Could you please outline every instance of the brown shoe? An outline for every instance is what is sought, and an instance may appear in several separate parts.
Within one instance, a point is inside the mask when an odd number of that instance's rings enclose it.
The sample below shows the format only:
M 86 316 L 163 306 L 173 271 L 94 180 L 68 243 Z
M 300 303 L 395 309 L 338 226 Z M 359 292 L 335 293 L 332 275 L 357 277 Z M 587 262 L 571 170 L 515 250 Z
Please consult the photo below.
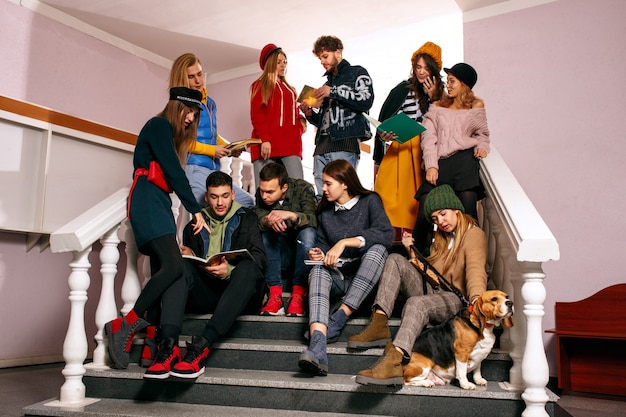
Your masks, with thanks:
M 383 386 L 398 385 L 403 385 L 403 378 L 402 363 L 403 355 L 395 347 L 391 342 L 388 342 L 385 348 L 384 356 L 379 359 L 372 367 L 361 371 L 356 376 L 355 382 L 364 385 L 379 385 Z
M 388 342 L 391 342 L 391 334 L 388 325 L 388 319 L 386 315 L 373 312 L 369 325 L 360 333 L 349 338 L 346 346 L 350 349 L 366 349 L 376 347 L 385 347 Z

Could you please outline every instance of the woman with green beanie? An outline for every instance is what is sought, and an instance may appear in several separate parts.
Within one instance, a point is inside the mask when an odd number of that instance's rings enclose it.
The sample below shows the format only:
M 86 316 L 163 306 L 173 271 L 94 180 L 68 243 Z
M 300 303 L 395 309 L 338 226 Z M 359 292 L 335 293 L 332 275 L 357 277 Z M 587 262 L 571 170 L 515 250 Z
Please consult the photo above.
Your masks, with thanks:
M 366 385 L 401 385 L 403 381 L 402 364 L 408 362 L 414 343 L 425 326 L 440 324 L 460 311 L 464 306 L 460 298 L 453 292 L 433 288 L 428 282 L 424 283 L 421 273 L 411 264 L 410 260 L 399 254 L 390 254 L 385 263 L 374 304 L 370 324 L 363 332 L 349 338 L 348 348 L 363 349 L 374 347 L 385 347 L 384 356 L 371 367 L 358 373 L 355 382 Z M 464 297 L 472 303 L 486 290 L 487 282 L 486 264 L 487 258 L 487 241 L 484 232 L 479 228 L 475 219 L 465 213 L 464 206 L 449 185 L 442 185 L 433 189 L 425 199 L 424 208 L 428 220 L 437 226 L 428 259 L 429 263 L 457 288 Z M 401 292 L 407 299 L 402 312 L 400 327 L 392 343 L 387 321 L 392 312 L 397 298 Z M 413 244 L 413 237 L 407 234 L 403 238 L 402 242 L 412 256 L 416 256 L 410 248 Z

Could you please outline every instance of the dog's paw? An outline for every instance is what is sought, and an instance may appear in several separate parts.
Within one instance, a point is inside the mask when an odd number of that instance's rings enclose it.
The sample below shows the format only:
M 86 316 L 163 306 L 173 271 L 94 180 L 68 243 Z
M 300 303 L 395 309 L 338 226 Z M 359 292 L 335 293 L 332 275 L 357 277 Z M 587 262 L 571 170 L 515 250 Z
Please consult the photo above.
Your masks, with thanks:
M 487 385 L 487 380 L 481 377 L 476 377 L 475 375 L 474 380 L 474 382 L 478 385 L 483 386 Z
M 466 390 L 474 390 L 476 389 L 476 385 L 475 384 L 468 381 L 466 382 L 460 382 L 460 387 Z

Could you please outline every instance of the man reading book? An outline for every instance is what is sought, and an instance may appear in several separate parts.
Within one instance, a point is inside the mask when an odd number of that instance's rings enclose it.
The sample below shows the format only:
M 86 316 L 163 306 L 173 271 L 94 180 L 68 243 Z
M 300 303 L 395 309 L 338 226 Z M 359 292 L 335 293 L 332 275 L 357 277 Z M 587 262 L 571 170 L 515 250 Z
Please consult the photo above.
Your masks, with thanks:
M 172 311 L 172 306 L 182 306 L 177 313 L 181 324 L 185 312 L 205 314 L 213 313 L 200 334 L 193 336 L 184 354 L 179 358 L 160 358 L 158 352 L 155 362 L 162 361 L 164 378 L 170 375 L 182 378 L 195 378 L 202 374 L 212 345 L 227 333 L 238 315 L 248 308 L 256 313 L 262 301 L 264 284 L 263 273 L 266 261 L 262 239 L 257 224 L 257 217 L 252 210 L 243 207 L 235 201 L 231 176 L 220 171 L 213 171 L 206 179 L 206 207 L 202 210 L 202 214 L 210 230 L 194 235 L 191 223 L 187 224 L 183 232 L 183 244 L 181 248 L 182 255 L 192 255 L 206 259 L 217 253 L 239 249 L 248 249 L 253 259 L 244 257 L 229 263 L 225 256 L 216 266 L 206 265 L 190 260 L 185 260 L 186 287 L 182 289 L 167 289 L 162 299 L 163 311 Z
M 287 316 L 303 316 L 305 311 L 305 299 L 307 292 L 310 267 L 303 262 L 308 259 L 308 250 L 315 245 L 317 224 L 316 212 L 317 202 L 312 185 L 303 179 L 289 178 L 286 168 L 277 163 L 270 163 L 261 168 L 259 186 L 257 190 L 255 211 L 257 215 L 267 257 L 267 265 L 265 271 L 265 278 L 270 290 L 270 295 L 267 303 L 261 310 L 260 315 L 285 315 L 282 298 L 282 270 L 290 271 L 292 277 L 292 289 L 287 312 Z

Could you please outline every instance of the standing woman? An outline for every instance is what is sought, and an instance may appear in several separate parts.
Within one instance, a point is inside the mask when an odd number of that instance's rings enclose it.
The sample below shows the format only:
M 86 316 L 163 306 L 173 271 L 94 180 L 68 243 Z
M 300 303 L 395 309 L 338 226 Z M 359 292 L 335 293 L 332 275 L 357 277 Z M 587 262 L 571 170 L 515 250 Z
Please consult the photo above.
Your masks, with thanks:
M 419 135 L 402 144 L 393 140 L 394 132 L 377 132 L 377 140 L 375 141 L 374 160 L 377 170 L 374 189 L 382 198 L 385 210 L 394 229 L 394 242 L 400 242 L 404 230 L 410 232 L 414 229 L 418 212 L 418 203 L 414 196 L 423 181 L 422 154 Z M 384 121 L 401 112 L 421 123 L 431 104 L 443 97 L 443 85 L 440 72 L 442 68 L 441 47 L 431 42 L 427 42 L 412 54 L 410 78 L 399 83 L 389 94 L 380 111 L 379 120 Z
M 199 111 L 202 97 L 201 92 L 182 87 L 170 89 L 169 101 L 162 112 L 148 121 L 142 129 L 137 140 L 133 159 L 134 179 L 128 200 L 128 212 L 138 249 L 143 254 L 149 256 L 152 276 L 139 295 L 132 310 L 126 316 L 115 319 L 105 325 L 105 333 L 108 338 L 108 348 L 111 359 L 118 368 L 124 368 L 128 366 L 131 341 L 134 334 L 149 325 L 142 317 L 149 307 L 160 301 L 161 296 L 168 287 L 176 282 L 184 282 L 183 269 L 183 259 L 176 238 L 176 227 L 171 208 L 170 192 L 175 192 L 185 208 L 195 219 L 194 232 L 198 233 L 206 224 L 201 213 L 201 208 L 194 197 L 183 168 L 190 146 L 196 138 Z M 182 323 L 161 322 L 164 334 L 169 326 L 181 326 Z M 153 179 L 153 173 L 163 171 Z
M 326 344 L 337 340 L 350 315 L 356 310 L 378 282 L 386 259 L 393 235 L 393 230 L 385 213 L 380 197 L 375 193 L 363 187 L 352 164 L 346 160 L 340 159 L 329 162 L 324 168 L 322 177 L 323 185 L 323 195 L 318 206 L 318 222 L 317 247 L 309 249 L 309 259 L 323 261 L 323 265 L 315 265 L 309 274 L 309 307 L 310 315 L 309 324 L 310 346 L 300 354 L 298 365 L 303 371 L 317 375 L 326 375 L 328 371 L 328 360 L 326 350 Z M 341 305 L 329 318 L 331 295 L 341 297 Z M 339 258 L 351 260 L 338 268 L 337 262 Z
M 268 44 L 261 51 L 259 63 L 263 73 L 250 87 L 250 111 L 253 128 L 251 136 L 263 140 L 261 145 L 252 145 L 249 149 L 254 168 L 255 184 L 259 186 L 259 173 L 264 166 L 271 162 L 278 162 L 285 166 L 290 178 L 303 179 L 302 156 L 302 136 L 306 126 L 306 120 L 299 110 L 296 89 L 286 81 L 287 57 L 282 49 L 273 44 Z
M 477 202 L 484 192 L 479 176 L 479 160 L 486 157 L 490 149 L 490 139 L 484 102 L 475 96 L 472 90 L 477 80 L 477 74 L 473 67 L 465 63 L 459 63 L 450 68 L 443 69 L 447 74 L 447 96 L 432 105 L 424 120 L 424 125 L 427 129 L 423 134 L 421 143 L 426 174 L 426 180 L 415 195 L 422 205 L 428 193 L 438 185 L 447 184 L 452 187 L 462 203 L 467 214 L 477 219 Z M 416 245 L 420 251 L 431 245 L 429 236 L 430 228 L 416 225 Z

